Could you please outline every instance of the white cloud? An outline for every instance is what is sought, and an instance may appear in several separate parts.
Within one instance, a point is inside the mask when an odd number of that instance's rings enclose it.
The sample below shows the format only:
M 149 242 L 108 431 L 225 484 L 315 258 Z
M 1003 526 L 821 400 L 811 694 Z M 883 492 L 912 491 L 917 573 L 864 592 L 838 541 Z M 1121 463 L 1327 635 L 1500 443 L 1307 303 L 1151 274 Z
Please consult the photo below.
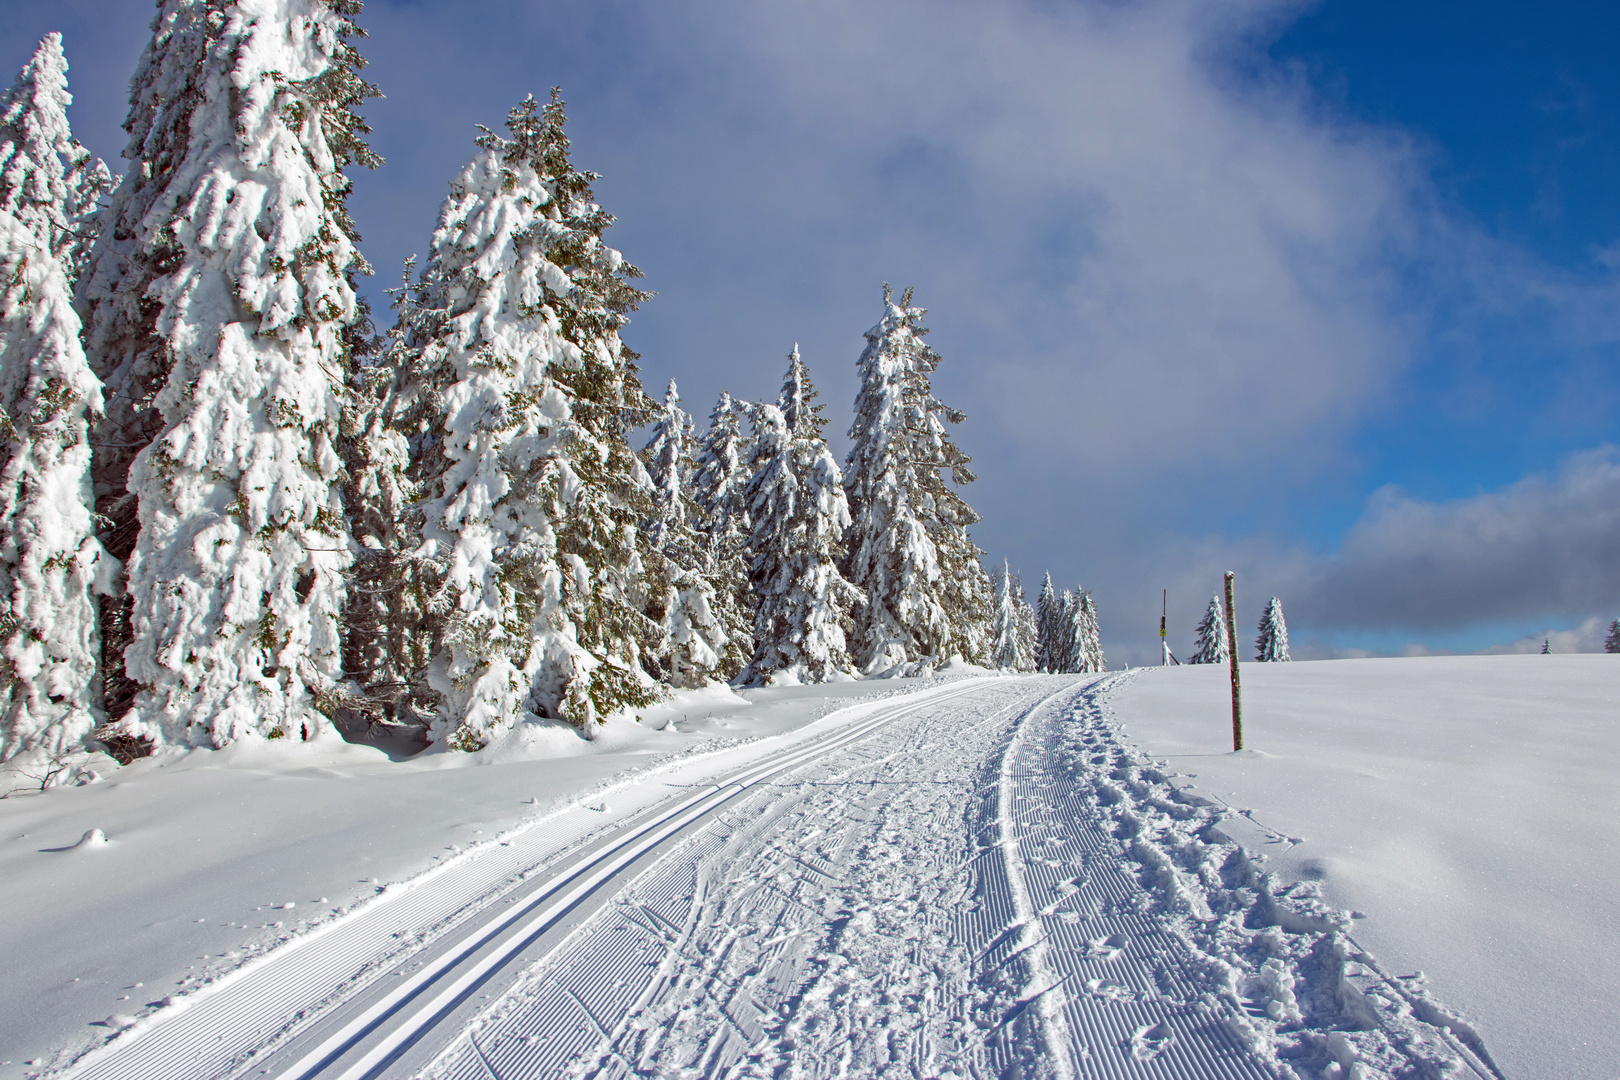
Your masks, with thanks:
M 1478 622 L 1560 616 L 1582 617 L 1620 606 L 1620 448 L 1607 446 L 1571 457 L 1553 474 L 1531 476 L 1500 490 L 1444 502 L 1417 501 L 1392 488 L 1375 494 L 1363 519 L 1349 531 L 1340 552 L 1313 565 L 1294 608 L 1320 625 L 1431 629 L 1459 627 Z
M 1544 645 L 1550 647 L 1552 653 L 1603 652 L 1610 621 L 1602 616 L 1592 616 L 1575 626 L 1564 629 L 1550 628 L 1539 633 L 1529 635 L 1509 643 L 1489 647 L 1480 651 L 1485 654 L 1522 654 L 1542 652 Z

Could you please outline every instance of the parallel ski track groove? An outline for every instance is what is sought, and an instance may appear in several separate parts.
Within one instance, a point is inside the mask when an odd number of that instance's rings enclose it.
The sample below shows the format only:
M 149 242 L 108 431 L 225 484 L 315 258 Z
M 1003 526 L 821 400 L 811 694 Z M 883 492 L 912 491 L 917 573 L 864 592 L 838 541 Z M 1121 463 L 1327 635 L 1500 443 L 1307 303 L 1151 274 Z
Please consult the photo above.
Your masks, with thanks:
M 738 769 L 682 799 L 627 822 L 607 847 L 511 904 L 487 903 L 448 932 L 466 934 L 454 949 L 406 973 L 417 951 L 403 944 L 392 958 L 379 958 L 379 940 L 398 939 L 398 934 L 333 934 L 348 922 L 342 919 L 293 940 L 258 964 L 240 971 L 89 1054 L 59 1076 L 64 1080 L 196 1080 L 262 1072 L 283 1080 L 323 1077 L 332 1065 L 369 1037 L 376 1045 L 336 1076 L 352 1080 L 379 1074 L 395 1054 L 520 951 L 524 943 L 589 899 L 594 889 L 624 867 L 757 784 L 853 743 L 910 711 L 972 693 L 983 682 L 972 680 L 877 706 L 872 715 Z M 277 1051 L 298 1036 L 287 1024 L 323 1015 L 330 998 L 349 997 L 384 978 L 401 980 L 384 998 L 290 1067 L 279 1062 Z M 476 897 L 413 889 L 388 905 L 388 926 L 438 927 Z M 513 860 L 512 877 L 528 871 L 513 854 L 497 847 L 481 855 L 483 876 L 502 859 Z M 471 877 L 468 863 L 445 872 Z M 678 898 L 670 895 L 668 913 L 677 914 Z M 310 986 L 326 986 L 312 1002 Z M 267 1053 L 261 1052 L 268 1038 L 277 1040 Z M 411 1008 L 426 993 L 427 1005 Z M 430 993 L 448 978 L 450 987 Z M 534 884 L 532 877 L 509 891 Z
M 737 827 L 712 846 L 732 845 L 731 852 L 699 851 L 696 838 L 625 888 L 617 907 L 599 910 L 594 928 L 582 928 L 574 945 L 563 945 L 536 978 L 578 984 L 591 978 L 592 955 L 615 930 L 635 928 L 666 964 L 618 1006 L 621 1019 L 611 1039 L 581 1061 L 546 1052 L 521 1039 L 548 1028 L 550 1014 L 546 996 L 517 986 L 489 1018 L 476 1020 L 490 1064 L 503 1080 L 564 1075 L 602 1078 L 623 1075 L 619 1061 L 631 1061 L 639 1074 L 673 1068 L 682 1075 L 729 1075 L 782 1024 L 775 1005 L 798 993 L 825 961 L 809 954 L 805 931 L 824 932 L 824 914 L 795 895 L 806 888 L 813 895 L 848 885 L 850 845 L 859 834 L 873 840 L 866 826 L 890 810 L 892 781 L 886 768 L 903 764 L 913 770 L 931 745 L 904 725 L 892 725 L 880 736 L 882 746 L 863 742 L 821 762 L 821 772 L 775 785 L 727 812 Z M 723 874 L 711 902 L 709 885 L 691 899 L 679 943 L 654 935 L 631 914 L 655 896 L 679 896 L 695 875 L 704 880 Z M 707 1001 L 711 1026 L 696 1044 L 684 1041 L 691 1035 L 656 1019 L 690 1001 Z M 793 1075 L 847 1075 L 848 1048 L 796 1054 Z M 465 1041 L 429 1070 L 428 1076 L 483 1080 L 482 1066 Z M 1028 706 L 993 699 L 967 707 L 989 715 L 958 720 L 957 733 L 989 730 L 1011 722 L 1006 714 Z M 804 816 L 806 802 L 848 789 L 834 817 Z M 914 1076 L 937 1075 L 936 1053 L 924 1042 L 913 1045 Z M 783 847 L 786 835 L 808 825 L 819 838 L 812 849 Z M 958 919 L 953 905 L 920 914 L 923 922 L 947 927 Z M 752 913 L 753 931 L 716 920 L 720 911 Z M 679 1039 L 684 1065 L 653 1065 L 654 1059 Z M 924 1009 L 965 1009 L 967 995 L 953 995 Z M 912 950 L 903 963 L 909 971 L 928 969 L 930 960 Z M 749 933 L 757 933 L 744 957 L 732 958 Z M 783 915 L 809 924 L 798 929 L 777 920 Z M 963 872 L 973 861 L 958 858 L 950 865 Z M 864 784 L 873 795 L 858 794 Z

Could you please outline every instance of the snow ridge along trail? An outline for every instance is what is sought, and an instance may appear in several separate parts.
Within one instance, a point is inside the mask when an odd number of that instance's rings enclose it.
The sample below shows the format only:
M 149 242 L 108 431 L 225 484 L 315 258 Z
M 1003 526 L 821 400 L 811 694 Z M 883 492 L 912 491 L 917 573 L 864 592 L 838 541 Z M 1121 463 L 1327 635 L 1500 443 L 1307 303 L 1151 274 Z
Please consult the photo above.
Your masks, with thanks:
M 1254 1078 L 1494 1077 L 1487 1064 L 1419 1015 L 1445 1016 L 1380 974 L 1343 933 L 1349 918 L 1322 905 L 1312 886 L 1282 887 L 1218 829 L 1223 813 L 1179 792 L 1157 768 L 1126 747 L 1106 714 L 1107 696 L 1123 676 L 1006 678 L 949 701 L 922 702 L 857 741 L 755 787 L 702 829 L 688 835 L 468 1023 L 465 1033 L 422 1073 L 436 1080 L 503 1080 L 555 1076 L 1053 1076 L 1211 1080 Z

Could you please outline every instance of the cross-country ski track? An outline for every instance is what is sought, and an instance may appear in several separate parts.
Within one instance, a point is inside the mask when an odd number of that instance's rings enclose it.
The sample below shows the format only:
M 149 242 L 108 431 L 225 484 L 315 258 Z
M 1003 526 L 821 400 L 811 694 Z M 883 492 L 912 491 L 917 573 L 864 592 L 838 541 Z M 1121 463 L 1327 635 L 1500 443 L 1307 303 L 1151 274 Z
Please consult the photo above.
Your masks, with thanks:
M 1349 917 L 1324 905 L 1314 884 L 1283 885 L 1233 839 L 1232 812 L 1184 789 L 1120 738 L 1108 703 L 1122 675 L 965 679 L 843 709 L 794 734 L 667 766 L 626 785 L 598 806 L 576 806 L 536 820 L 372 901 L 145 1018 L 57 1075 L 83 1080 L 425 1077 L 468 1080 L 603 1076 L 1276 1078 L 1501 1077 L 1480 1039 L 1423 992 L 1388 974 L 1349 936 Z

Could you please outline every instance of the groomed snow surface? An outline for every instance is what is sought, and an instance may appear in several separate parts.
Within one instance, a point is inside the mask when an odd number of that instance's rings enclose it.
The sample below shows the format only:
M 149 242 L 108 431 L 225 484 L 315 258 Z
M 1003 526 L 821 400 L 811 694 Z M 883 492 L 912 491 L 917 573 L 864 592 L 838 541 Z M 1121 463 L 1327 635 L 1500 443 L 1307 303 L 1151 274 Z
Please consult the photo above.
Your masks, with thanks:
M 586 743 L 559 729 L 469 755 L 441 754 L 400 762 L 348 744 L 199 751 L 114 770 L 105 782 L 0 800 L 0 1077 L 249 1077 L 826 1076 L 1283 1077 L 1613 1077 L 1620 1044 L 1611 973 L 1620 968 L 1616 852 L 1619 661 L 1603 655 L 1344 661 L 1244 666 L 1249 751 L 1231 754 L 1224 669 L 1177 667 L 1098 676 L 953 677 L 685 695 Z

